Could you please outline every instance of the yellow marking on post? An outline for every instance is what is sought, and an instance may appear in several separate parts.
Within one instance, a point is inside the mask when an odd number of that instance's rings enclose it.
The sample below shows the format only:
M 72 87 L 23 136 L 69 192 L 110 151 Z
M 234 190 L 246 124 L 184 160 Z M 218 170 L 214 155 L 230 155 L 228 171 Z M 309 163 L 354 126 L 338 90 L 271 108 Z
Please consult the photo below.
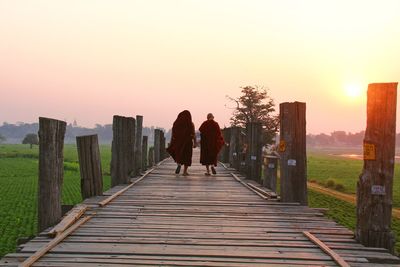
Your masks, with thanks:
M 365 160 L 376 160 L 376 148 L 375 144 L 364 142 L 363 147 L 364 154 L 363 152 L 364 161 Z
M 279 144 L 279 152 L 285 152 L 286 150 L 286 142 L 283 140 L 281 140 Z

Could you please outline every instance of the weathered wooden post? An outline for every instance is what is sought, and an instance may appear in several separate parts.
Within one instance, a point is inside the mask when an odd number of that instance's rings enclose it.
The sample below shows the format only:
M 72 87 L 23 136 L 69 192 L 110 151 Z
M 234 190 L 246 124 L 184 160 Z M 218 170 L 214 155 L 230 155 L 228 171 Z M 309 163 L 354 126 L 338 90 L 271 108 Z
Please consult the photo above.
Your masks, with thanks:
M 154 148 L 153 146 L 149 148 L 148 155 L 148 166 L 150 167 L 154 166 Z
M 62 186 L 64 174 L 63 157 L 64 140 L 66 128 L 66 122 L 48 118 L 39 117 L 39 170 L 38 193 L 38 233 L 57 223 L 60 219 L 62 215 L 61 198 Z
M 241 169 L 240 168 L 240 146 L 241 148 L 240 140 L 241 128 L 239 127 L 231 127 L 231 134 L 229 144 L 229 159 L 230 167 L 232 167 L 237 170 Z
M 161 158 L 160 152 L 161 148 L 161 130 L 159 129 L 155 129 L 154 132 L 154 164 L 158 164 L 156 163 L 160 162 Z
M 143 120 L 143 116 L 137 115 L 136 118 L 136 128 L 135 147 L 135 175 L 140 175 L 140 174 L 142 170 L 142 138 Z
M 269 155 L 265 157 L 264 158 L 264 178 L 263 185 L 271 190 L 271 191 L 276 192 L 277 180 L 278 161 L 278 157 L 270 155 Z
M 248 152 L 246 156 L 246 177 L 255 181 L 261 182 L 262 155 L 262 126 L 260 122 L 251 122 L 246 125 Z
M 219 154 L 219 160 L 224 163 L 229 163 L 229 153 L 230 151 L 229 146 L 225 145 L 224 145 L 221 150 Z M 225 141 L 225 143 L 229 143 L 230 142 L 231 132 L 231 128 L 225 128 L 221 130 L 222 132 L 223 137 Z
M 307 192 L 307 169 L 306 146 L 306 103 L 295 102 L 293 103 L 280 103 L 280 141 L 279 150 L 281 158 L 280 162 L 281 196 L 281 202 L 298 202 L 302 205 L 308 205 Z
M 120 184 L 126 184 L 130 182 L 130 175 L 134 174 L 135 168 L 134 164 L 135 164 L 134 156 L 135 154 L 135 119 L 131 117 L 113 116 L 113 137 L 112 146 L 111 171 L 111 187 Z
M 392 210 L 392 196 L 395 154 L 396 122 L 397 83 L 376 83 L 368 85 L 367 116 L 367 125 L 364 140 L 364 166 L 357 185 L 357 214 L 356 239 L 364 245 L 370 247 L 383 247 L 394 253 L 395 236 L 391 230 Z
M 166 146 L 166 142 L 165 138 L 164 131 L 160 130 L 160 161 L 165 159 L 167 155 Z
M 98 135 L 89 135 L 87 136 L 77 136 L 76 138 L 78 154 L 79 163 L 80 167 L 81 185 L 81 194 L 83 199 L 85 199 L 94 196 L 102 195 L 103 191 L 103 179 L 102 174 L 100 154 L 98 140 Z
M 148 136 L 143 136 L 142 139 L 142 170 L 146 170 L 148 166 Z

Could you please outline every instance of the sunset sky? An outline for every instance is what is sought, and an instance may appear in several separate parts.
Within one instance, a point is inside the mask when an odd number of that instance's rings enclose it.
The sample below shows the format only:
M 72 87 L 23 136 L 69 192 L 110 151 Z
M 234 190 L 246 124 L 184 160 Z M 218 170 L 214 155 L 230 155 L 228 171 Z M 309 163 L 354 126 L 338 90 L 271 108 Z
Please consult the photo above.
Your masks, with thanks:
M 111 123 L 113 114 L 128 116 L 144 115 L 144 124 L 170 128 L 178 112 L 188 108 L 192 113 L 197 128 L 207 113 L 212 112 L 221 126 L 228 125 L 232 105 L 225 96 L 238 97 L 241 86 L 258 85 L 268 87 L 276 103 L 291 101 L 307 102 L 307 133 L 329 133 L 334 130 L 359 131 L 365 129 L 366 116 L 366 89 L 369 82 L 400 82 L 400 1 L 356 1 L 344 0 L 320 1 L 217 0 L 103 1 L 97 0 L 37 1 L 0 0 L 0 123 L 33 122 L 42 116 L 65 120 L 69 123 L 76 119 L 79 125 L 91 127 L 96 123 Z

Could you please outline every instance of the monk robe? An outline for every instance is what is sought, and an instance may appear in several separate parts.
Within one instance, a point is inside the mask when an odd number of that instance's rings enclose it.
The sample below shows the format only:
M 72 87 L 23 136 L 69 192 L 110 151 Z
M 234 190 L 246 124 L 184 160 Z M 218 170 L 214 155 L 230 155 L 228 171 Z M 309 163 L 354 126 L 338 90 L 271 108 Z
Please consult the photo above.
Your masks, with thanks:
M 219 152 L 224 144 L 225 143 L 218 123 L 213 120 L 208 120 L 203 122 L 199 130 L 201 134 L 201 144 L 200 163 L 203 165 L 212 165 L 217 166 L 217 157 Z
M 193 145 L 193 141 L 195 134 L 194 124 L 193 124 L 191 119 L 191 115 L 189 111 L 182 111 L 178 116 L 176 120 L 173 125 L 171 141 L 167 151 L 175 161 L 176 163 L 188 166 L 191 166 L 192 161 Z

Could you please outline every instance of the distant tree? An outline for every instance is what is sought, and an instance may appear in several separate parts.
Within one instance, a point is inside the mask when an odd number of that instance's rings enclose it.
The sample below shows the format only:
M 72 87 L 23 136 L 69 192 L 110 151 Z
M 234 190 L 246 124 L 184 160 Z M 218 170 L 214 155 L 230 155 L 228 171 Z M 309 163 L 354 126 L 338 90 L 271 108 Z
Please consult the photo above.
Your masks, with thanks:
M 39 143 L 39 142 L 37 134 L 31 133 L 30 133 L 26 135 L 22 142 L 22 144 L 30 144 L 30 148 L 32 149 L 33 145 L 38 145 Z
M 236 126 L 245 127 L 246 124 L 252 122 L 261 122 L 263 129 L 263 138 L 264 144 L 272 144 L 278 130 L 279 116 L 272 113 L 275 112 L 275 105 L 274 101 L 268 93 L 268 91 L 262 87 L 256 86 L 246 86 L 241 88 L 242 95 L 238 98 L 234 98 L 227 96 L 227 98 L 236 104 L 230 121 L 232 126 Z
M 6 141 L 6 137 L 1 134 L 0 135 L 0 144 Z

